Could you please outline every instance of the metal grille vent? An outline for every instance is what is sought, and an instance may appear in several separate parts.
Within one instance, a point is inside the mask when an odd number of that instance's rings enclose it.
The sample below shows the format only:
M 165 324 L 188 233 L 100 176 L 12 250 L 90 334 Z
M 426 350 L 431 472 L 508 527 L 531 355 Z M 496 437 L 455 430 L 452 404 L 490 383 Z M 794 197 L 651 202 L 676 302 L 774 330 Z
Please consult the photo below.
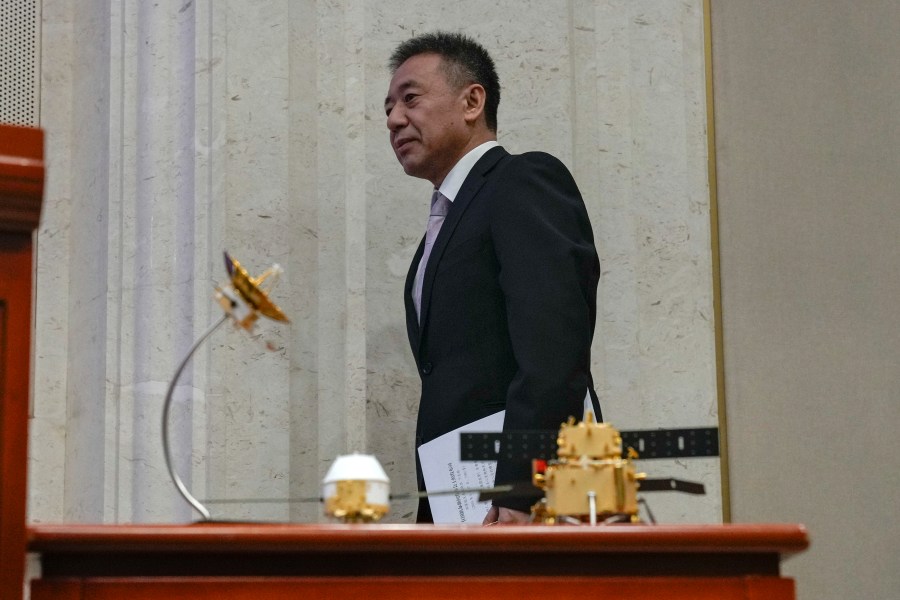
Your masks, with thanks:
M 31 126 L 38 126 L 39 112 L 39 29 L 40 0 L 0 0 L 0 122 Z

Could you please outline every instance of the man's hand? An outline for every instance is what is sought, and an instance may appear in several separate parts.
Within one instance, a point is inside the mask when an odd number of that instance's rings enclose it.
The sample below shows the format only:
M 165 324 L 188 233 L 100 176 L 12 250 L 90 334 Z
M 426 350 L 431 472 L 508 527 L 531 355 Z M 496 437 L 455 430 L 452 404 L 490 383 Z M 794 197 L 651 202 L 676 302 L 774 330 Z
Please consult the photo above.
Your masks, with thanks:
M 502 507 L 492 506 L 483 521 L 484 526 L 500 523 L 528 523 L 532 520 L 529 513 Z

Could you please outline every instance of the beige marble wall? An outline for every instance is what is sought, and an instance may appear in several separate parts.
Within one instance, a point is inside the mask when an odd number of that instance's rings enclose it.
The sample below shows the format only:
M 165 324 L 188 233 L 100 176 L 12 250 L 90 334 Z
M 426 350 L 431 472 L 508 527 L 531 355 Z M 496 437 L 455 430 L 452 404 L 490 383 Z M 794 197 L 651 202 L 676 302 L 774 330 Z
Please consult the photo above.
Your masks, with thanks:
M 173 427 L 178 468 L 200 498 L 316 497 L 323 472 L 336 454 L 359 450 L 377 453 L 398 492 L 414 488 L 412 439 L 419 383 L 406 342 L 401 293 L 405 272 L 425 225 L 429 184 L 404 176 L 388 146 L 382 103 L 389 77 L 384 64 L 393 47 L 411 35 L 438 28 L 466 31 L 493 52 L 501 78 L 500 141 L 512 152 L 540 149 L 556 154 L 573 169 L 591 213 L 603 265 L 593 365 L 606 418 L 624 429 L 717 425 L 709 231 L 702 2 L 572 0 L 433 3 L 311 1 L 87 2 L 44 0 L 42 125 L 48 130 L 49 196 L 40 234 L 31 513 L 34 520 L 164 521 L 189 519 L 190 514 L 168 485 L 158 437 L 162 394 L 178 359 L 218 313 L 210 298 L 214 283 L 224 279 L 220 250 L 227 248 L 254 272 L 278 261 L 286 272 L 273 297 L 293 319 L 289 327 L 263 323 L 254 337 L 230 329 L 218 331 L 196 357 L 178 389 Z M 705 498 L 653 497 L 654 512 L 663 520 L 715 521 L 721 518 L 717 460 L 646 463 L 654 475 L 702 479 L 712 492 Z M 298 504 L 216 505 L 218 517 L 315 520 L 320 507 Z M 391 519 L 409 520 L 415 504 L 399 502 Z

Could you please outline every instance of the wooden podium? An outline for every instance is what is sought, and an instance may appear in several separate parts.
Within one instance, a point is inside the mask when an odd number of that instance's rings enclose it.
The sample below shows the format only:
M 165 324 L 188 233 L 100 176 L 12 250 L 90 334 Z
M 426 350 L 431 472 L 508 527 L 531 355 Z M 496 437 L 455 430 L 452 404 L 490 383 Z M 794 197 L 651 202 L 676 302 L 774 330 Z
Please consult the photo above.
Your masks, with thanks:
M 25 547 L 27 436 L 29 402 L 32 308 L 33 233 L 38 225 L 41 210 L 44 176 L 42 131 L 34 129 L 0 124 L 0 598 L 21 598 L 23 584 Z
M 604 527 L 532 526 L 458 527 L 403 525 L 268 525 L 198 524 L 185 526 L 35 526 L 29 530 L 29 550 L 41 554 L 42 576 L 32 582 L 32 600 L 101 600 L 126 597 L 133 600 L 228 597 L 241 600 L 287 598 L 319 600 L 343 598 L 387 600 L 428 598 L 544 600 L 548 598 L 708 599 L 781 600 L 794 599 L 794 582 L 780 575 L 780 558 L 804 549 L 808 543 L 804 528 L 792 525 L 667 526 L 621 525 Z

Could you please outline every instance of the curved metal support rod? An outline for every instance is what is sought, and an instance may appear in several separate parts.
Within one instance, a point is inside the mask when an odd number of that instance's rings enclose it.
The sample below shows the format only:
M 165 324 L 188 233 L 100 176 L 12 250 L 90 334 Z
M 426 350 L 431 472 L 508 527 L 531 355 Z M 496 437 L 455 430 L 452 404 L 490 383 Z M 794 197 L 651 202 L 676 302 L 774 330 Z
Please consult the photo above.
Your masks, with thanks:
M 186 501 L 207 521 L 211 519 L 210 511 L 190 493 L 175 470 L 173 464 L 168 424 L 171 405 L 175 387 L 185 367 L 201 344 L 220 326 L 230 317 L 226 313 L 222 318 L 212 325 L 199 337 L 178 367 L 169 385 L 165 398 L 162 416 L 162 438 L 166 464 L 170 476 L 176 487 Z

